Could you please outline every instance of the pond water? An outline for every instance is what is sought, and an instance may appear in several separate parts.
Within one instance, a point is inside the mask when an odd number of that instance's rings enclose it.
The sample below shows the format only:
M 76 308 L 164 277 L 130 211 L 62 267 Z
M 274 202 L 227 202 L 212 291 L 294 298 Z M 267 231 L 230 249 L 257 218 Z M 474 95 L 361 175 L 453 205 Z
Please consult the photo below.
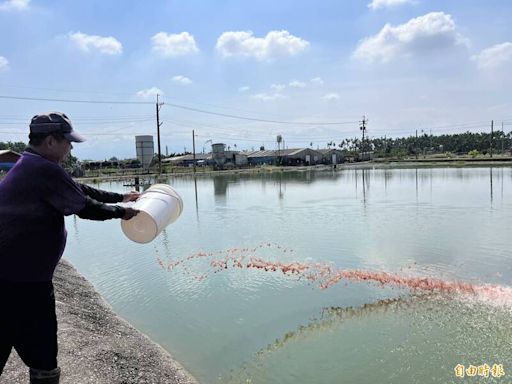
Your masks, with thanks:
M 183 215 L 150 244 L 131 243 L 122 233 L 119 221 L 96 222 L 67 217 L 68 243 L 65 255 L 86 276 L 119 314 L 165 348 L 202 383 L 445 383 L 466 380 L 468 375 L 485 382 L 508 382 L 512 376 L 512 261 L 509 255 L 512 223 L 512 168 L 361 169 L 168 178 L 168 181 L 184 199 Z M 93 185 L 113 192 L 130 190 L 118 181 Z M 456 376 L 464 365 L 465 380 Z

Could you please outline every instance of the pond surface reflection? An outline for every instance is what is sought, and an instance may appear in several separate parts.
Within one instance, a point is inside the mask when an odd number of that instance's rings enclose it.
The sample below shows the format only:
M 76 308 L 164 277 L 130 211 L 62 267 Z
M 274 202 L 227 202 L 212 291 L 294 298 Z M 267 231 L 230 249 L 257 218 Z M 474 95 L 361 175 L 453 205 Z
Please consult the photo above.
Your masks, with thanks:
M 512 284 L 512 264 L 510 260 L 510 229 L 512 213 L 512 168 L 422 168 L 287 172 L 170 178 L 167 182 L 179 192 L 184 202 L 183 215 L 153 242 L 142 246 L 124 238 L 118 221 L 95 223 L 67 217 L 68 241 L 66 256 L 98 289 L 117 312 L 169 351 L 203 383 L 432 383 L 454 382 L 456 365 L 504 364 L 505 373 L 512 368 L 512 314 L 505 297 Z M 255 259 L 277 266 L 322 265 L 335 270 L 381 272 L 402 278 L 429 278 L 437 281 L 462 282 L 475 286 L 496 285 L 505 293 L 478 298 L 447 291 L 412 290 L 406 285 L 367 282 L 363 279 L 342 279 L 325 290 L 305 275 L 286 273 L 280 268 L 242 268 L 232 263 L 247 263 Z M 99 183 L 98 188 L 121 191 L 128 189 L 120 183 Z

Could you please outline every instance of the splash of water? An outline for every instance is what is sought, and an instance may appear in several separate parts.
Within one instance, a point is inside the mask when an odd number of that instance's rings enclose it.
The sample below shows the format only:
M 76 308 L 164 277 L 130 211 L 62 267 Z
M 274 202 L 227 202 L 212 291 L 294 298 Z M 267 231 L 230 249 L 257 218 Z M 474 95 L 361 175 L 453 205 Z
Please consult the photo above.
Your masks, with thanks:
M 426 303 L 431 301 L 435 298 L 437 294 L 429 293 L 421 293 L 408 296 L 400 296 L 396 298 L 381 299 L 375 302 L 363 304 L 362 306 L 336 307 L 327 307 L 323 309 L 320 317 L 312 319 L 307 325 L 301 325 L 295 330 L 287 332 L 283 336 L 256 353 L 257 356 L 261 356 L 267 353 L 280 349 L 292 340 L 296 340 L 308 337 L 313 334 L 322 333 L 345 321 L 352 319 L 358 319 L 369 316 L 390 311 L 394 312 L 398 310 L 410 310 L 411 308 L 420 307 Z

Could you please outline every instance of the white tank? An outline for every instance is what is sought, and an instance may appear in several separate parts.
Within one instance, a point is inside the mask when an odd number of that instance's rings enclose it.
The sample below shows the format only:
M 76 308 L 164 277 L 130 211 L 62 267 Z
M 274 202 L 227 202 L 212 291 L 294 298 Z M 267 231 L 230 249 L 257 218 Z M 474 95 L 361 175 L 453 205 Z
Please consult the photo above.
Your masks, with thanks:
M 152 135 L 140 135 L 135 137 L 136 141 L 136 152 L 137 158 L 142 164 L 143 168 L 148 169 L 152 160 L 154 156 L 154 144 Z
M 226 160 L 225 149 L 225 144 L 221 143 L 215 143 L 213 144 L 212 145 L 212 158 L 218 166 L 223 166 Z

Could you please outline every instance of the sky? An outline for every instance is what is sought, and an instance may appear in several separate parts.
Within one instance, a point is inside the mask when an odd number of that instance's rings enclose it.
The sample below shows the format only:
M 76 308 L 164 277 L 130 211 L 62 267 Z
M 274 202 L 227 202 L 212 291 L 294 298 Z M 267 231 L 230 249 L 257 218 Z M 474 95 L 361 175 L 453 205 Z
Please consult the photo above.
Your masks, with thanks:
M 232 149 L 244 150 L 277 148 L 276 137 L 281 135 L 287 148 L 326 147 L 327 143 L 360 136 L 359 125 L 364 116 L 368 119 L 367 134 L 371 137 L 400 137 L 424 133 L 436 135 L 448 133 L 489 131 L 492 119 L 496 129 L 512 130 L 512 2 L 508 0 L 279 0 L 208 0 L 168 1 L 90 0 L 86 1 L 0 0 L 0 141 L 27 141 L 28 125 L 33 115 L 47 111 L 62 111 L 70 117 L 76 129 L 88 140 L 74 146 L 73 154 L 81 159 L 135 158 L 135 135 L 153 135 L 157 147 L 156 97 L 159 93 L 162 154 L 192 150 L 193 129 L 197 152 L 210 151 L 210 143 L 223 142 Z

